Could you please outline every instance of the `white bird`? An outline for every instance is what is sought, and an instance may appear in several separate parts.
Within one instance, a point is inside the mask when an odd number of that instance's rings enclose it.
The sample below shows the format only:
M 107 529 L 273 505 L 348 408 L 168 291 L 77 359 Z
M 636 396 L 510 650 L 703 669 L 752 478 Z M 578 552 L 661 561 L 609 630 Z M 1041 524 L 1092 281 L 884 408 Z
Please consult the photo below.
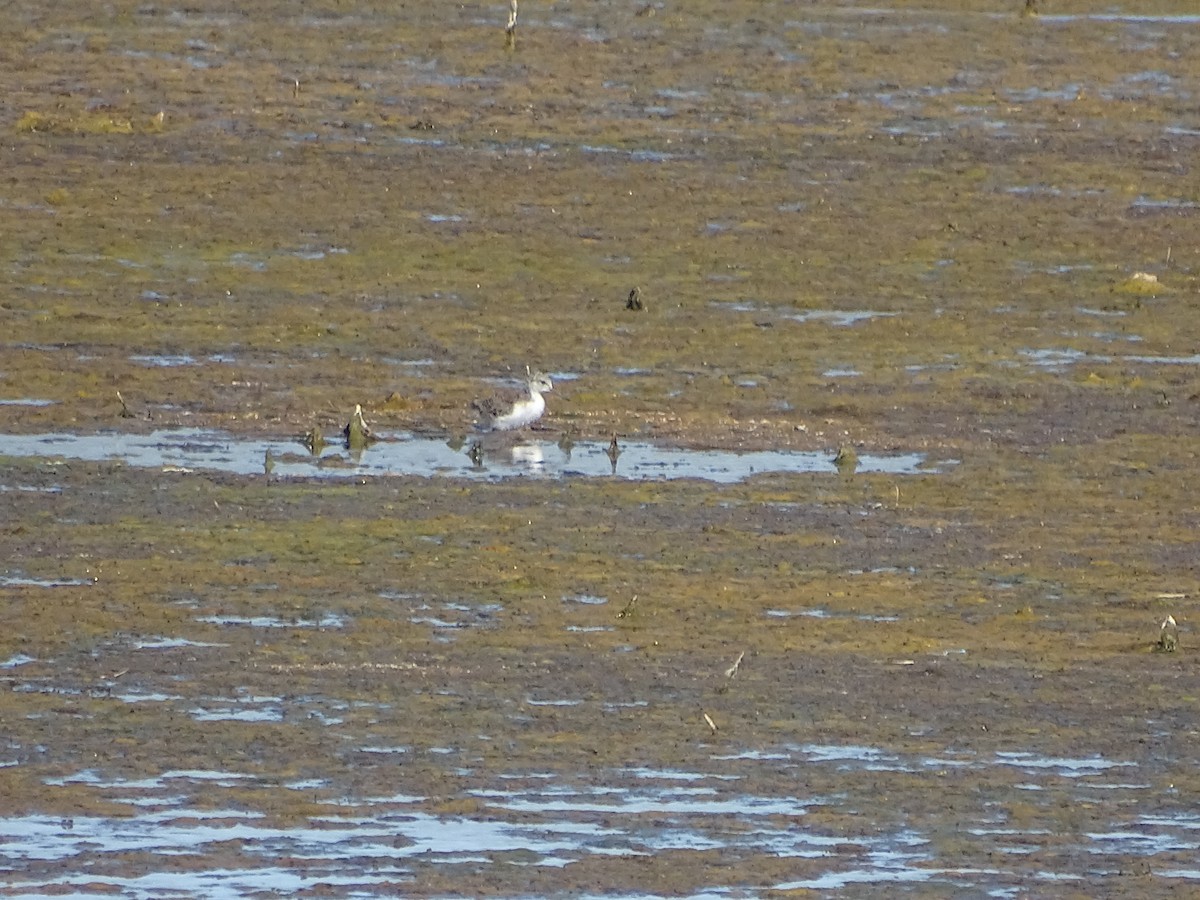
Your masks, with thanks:
M 496 431 L 511 431 L 531 425 L 543 415 L 546 405 L 543 393 L 552 390 L 551 378 L 539 372 L 530 375 L 526 383 L 527 393 L 504 393 L 474 401 L 473 408 L 478 412 L 480 417 L 476 424 L 485 430 Z

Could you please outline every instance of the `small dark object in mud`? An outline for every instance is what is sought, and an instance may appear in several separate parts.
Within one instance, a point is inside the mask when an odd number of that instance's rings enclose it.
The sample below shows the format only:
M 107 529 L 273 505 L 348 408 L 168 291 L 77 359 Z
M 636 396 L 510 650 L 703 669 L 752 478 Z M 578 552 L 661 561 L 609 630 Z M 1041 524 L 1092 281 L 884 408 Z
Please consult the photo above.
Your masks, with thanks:
M 436 125 L 431 120 L 425 119 L 418 119 L 409 126 L 409 130 L 428 131 L 436 131 Z
M 473 443 L 467 452 L 467 454 L 472 463 L 477 467 L 481 466 L 484 458 L 484 453 L 480 443 Z
M 325 441 L 319 427 L 315 426 L 303 436 L 302 442 L 312 455 L 319 456 L 323 450 L 325 445 Z
M 1037 0 L 1025 0 L 1025 2 L 1021 14 L 1022 17 L 1034 17 L 1038 16 L 1039 12 L 1037 8 Z
M 635 286 L 629 293 L 625 306 L 626 310 L 637 311 L 642 311 L 646 308 L 643 300 L 642 300 L 640 288 Z
M 362 411 L 361 406 L 356 404 L 354 413 L 350 421 L 343 430 L 343 434 L 346 440 L 347 447 L 352 450 L 364 448 L 375 440 L 374 436 L 369 426 L 365 421 Z
M 1172 615 L 1168 615 L 1163 621 L 1160 626 L 1160 634 L 1157 643 L 1157 649 L 1163 652 L 1174 652 L 1178 646 L 1178 627 L 1176 622 Z

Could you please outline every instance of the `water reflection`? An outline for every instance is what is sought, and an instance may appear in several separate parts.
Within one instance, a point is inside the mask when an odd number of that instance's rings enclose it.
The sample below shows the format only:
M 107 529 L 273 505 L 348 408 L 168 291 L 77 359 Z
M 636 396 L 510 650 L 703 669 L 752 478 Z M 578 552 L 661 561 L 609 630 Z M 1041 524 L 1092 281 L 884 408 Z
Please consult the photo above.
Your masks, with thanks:
M 348 796 L 336 777 L 279 777 L 245 770 L 195 767 L 130 777 L 93 767 L 43 779 L 47 788 L 81 787 L 125 808 L 120 815 L 84 814 L 69 818 L 24 813 L 0 817 L 0 853 L 21 862 L 19 886 L 33 893 L 58 893 L 83 877 L 138 897 L 161 896 L 148 886 L 170 879 L 173 890 L 236 896 L 261 891 L 278 893 L 315 885 L 339 885 L 373 897 L 374 875 L 403 872 L 409 879 L 467 862 L 498 870 L 510 864 L 559 867 L 591 859 L 634 858 L 683 851 L 741 854 L 761 853 L 802 864 L 774 870 L 767 883 L 775 891 L 830 891 L 856 885 L 928 882 L 947 892 L 970 884 L 1004 897 L 1010 884 L 1047 885 L 1080 878 L 1040 848 L 1051 846 L 1095 859 L 1100 867 L 1118 866 L 1129 857 L 1148 861 L 1161 854 L 1184 854 L 1165 877 L 1194 881 L 1200 876 L 1186 864 L 1196 849 L 1200 820 L 1194 812 L 1131 811 L 1064 835 L 1032 806 L 1018 819 L 997 815 L 994 803 L 962 811 L 958 837 L 952 845 L 921 809 L 898 814 L 894 821 L 863 824 L 843 814 L 858 808 L 878 790 L 902 786 L 913 776 L 943 780 L 949 768 L 1001 774 L 1013 761 L 1030 768 L 1020 776 L 1056 793 L 1055 805 L 1138 765 L 1093 754 L 1074 758 L 1019 751 L 978 754 L 935 745 L 915 754 L 867 744 L 811 743 L 693 755 L 691 766 L 665 768 L 634 765 L 565 779 L 557 772 L 501 768 L 462 790 L 464 812 L 431 810 L 431 799 L 411 790 Z M 206 700 L 188 711 L 196 719 L 279 725 L 294 720 L 284 707 L 299 702 L 323 726 L 341 723 L 337 702 L 313 710 L 313 699 L 244 693 Z M 303 795 L 312 812 L 296 821 L 278 820 L 256 806 L 267 793 Z M 154 854 L 155 872 L 101 865 L 119 854 Z M 411 746 L 357 742 L 355 753 L 394 758 L 412 755 Z M 526 704 L 549 710 L 577 701 L 530 698 Z M 126 701 L 179 702 L 177 697 L 137 694 Z M 851 776 L 858 771 L 873 772 L 871 786 L 856 785 Z M 731 889 L 717 877 L 706 895 L 727 895 Z M 452 748 L 430 748 L 439 755 L 457 756 Z M 1146 797 L 1150 785 L 1131 786 Z
M 645 442 L 621 443 L 616 454 L 611 442 L 562 443 L 534 438 L 491 442 L 485 439 L 465 447 L 462 442 L 400 434 L 384 438 L 351 455 L 340 445 L 325 444 L 316 452 L 304 452 L 300 442 L 240 436 L 218 431 L 189 428 L 157 431 L 144 435 L 123 433 L 0 435 L 0 456 L 125 462 L 130 465 L 184 472 L 196 469 L 246 475 L 263 474 L 266 459 L 272 477 L 442 476 L 497 480 L 513 477 L 617 477 L 630 480 L 693 478 L 732 484 L 763 473 L 834 473 L 838 470 L 828 451 L 734 451 L 664 447 Z M 860 454 L 856 472 L 901 475 L 936 474 L 955 464 L 955 460 L 932 461 L 919 452 L 887 455 Z

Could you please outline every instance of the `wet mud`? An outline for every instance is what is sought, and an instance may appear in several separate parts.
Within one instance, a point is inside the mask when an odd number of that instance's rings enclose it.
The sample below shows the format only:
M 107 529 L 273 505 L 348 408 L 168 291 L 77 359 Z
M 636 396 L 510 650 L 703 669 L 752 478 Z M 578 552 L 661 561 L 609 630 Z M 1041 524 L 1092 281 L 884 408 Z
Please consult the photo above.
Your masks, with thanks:
M 1039 3 L 1041 15 L 1021 17 L 1019 1 L 816 7 L 791 3 L 594 4 L 521 4 L 514 45 L 505 47 L 505 4 L 108 4 L 98 10 L 18 2 L 7 12 L 4 78 L 0 395 L 0 895 L 243 896 L 1175 896 L 1200 882 L 1196 751 L 1196 484 L 1200 385 L 1195 98 L 1200 21 L 1186 3 Z M 529 367 L 554 375 L 549 411 L 533 432 L 473 459 L 470 399 Z M 336 439 L 358 404 L 381 441 L 351 454 Z M 1158 643 L 1166 616 L 1178 622 L 1177 644 Z M 314 454 L 302 440 L 316 428 L 330 444 Z

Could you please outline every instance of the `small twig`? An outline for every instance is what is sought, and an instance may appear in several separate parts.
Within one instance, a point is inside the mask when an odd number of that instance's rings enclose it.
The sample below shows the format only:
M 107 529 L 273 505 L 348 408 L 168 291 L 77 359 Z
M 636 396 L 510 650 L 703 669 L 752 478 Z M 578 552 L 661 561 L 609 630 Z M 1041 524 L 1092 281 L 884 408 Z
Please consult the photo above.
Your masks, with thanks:
M 631 617 L 638 599 L 638 595 L 634 595 L 631 599 L 621 611 L 617 615 L 618 618 L 627 618 Z
M 706 722 L 710 728 L 712 733 L 716 735 L 718 728 L 715 722 L 707 712 L 703 712 L 703 717 Z
M 731 680 L 737 673 L 739 671 L 740 665 L 745 655 L 745 651 L 742 651 L 738 656 L 732 665 L 725 670 L 725 677 Z

